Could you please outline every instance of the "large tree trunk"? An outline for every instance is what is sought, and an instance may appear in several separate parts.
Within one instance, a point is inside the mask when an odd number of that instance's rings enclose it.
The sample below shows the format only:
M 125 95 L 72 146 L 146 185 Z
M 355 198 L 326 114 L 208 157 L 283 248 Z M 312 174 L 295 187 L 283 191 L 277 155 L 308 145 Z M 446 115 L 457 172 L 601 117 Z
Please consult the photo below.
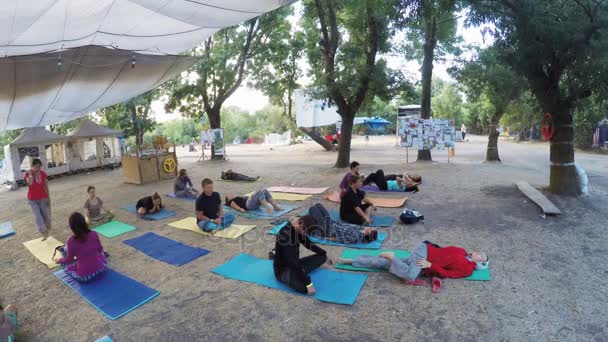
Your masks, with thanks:
M 342 119 L 341 134 L 340 141 L 338 147 L 338 156 L 337 161 L 335 165 L 336 168 L 344 168 L 349 166 L 350 162 L 350 155 L 352 135 L 352 131 L 354 123 L 354 113 L 348 113 L 345 115 L 341 115 Z
M 434 51 L 436 44 L 436 23 L 434 17 L 433 19 L 427 20 L 425 30 L 424 55 L 422 67 L 422 81 L 421 104 L 421 117 L 428 120 L 431 116 L 431 97 Z M 432 160 L 431 151 L 429 150 L 418 150 L 418 160 L 430 161 Z
M 563 106 L 555 109 L 552 113 L 556 131 L 550 143 L 550 159 L 551 163 L 550 170 L 550 191 L 555 194 L 574 196 L 582 195 L 582 189 L 578 181 L 576 169 L 574 164 L 573 127 L 573 120 L 572 113 L 569 106 Z
M 496 124 L 492 123 L 489 127 L 489 138 L 487 147 L 486 160 L 488 162 L 501 162 L 501 159 L 499 157 L 498 149 L 497 145 L 498 141 L 499 133 L 496 128 Z
M 336 149 L 335 145 L 334 145 L 330 142 L 329 142 L 314 129 L 304 128 L 303 127 L 299 129 L 308 136 L 314 141 L 320 145 L 327 151 L 335 151 Z
M 209 120 L 210 128 L 215 129 L 221 128 L 220 109 L 221 108 L 219 108 L 214 107 L 207 111 L 207 115 Z M 215 152 L 214 144 L 212 144 L 211 151 L 211 160 L 221 160 L 225 157 L 221 155 L 216 155 Z

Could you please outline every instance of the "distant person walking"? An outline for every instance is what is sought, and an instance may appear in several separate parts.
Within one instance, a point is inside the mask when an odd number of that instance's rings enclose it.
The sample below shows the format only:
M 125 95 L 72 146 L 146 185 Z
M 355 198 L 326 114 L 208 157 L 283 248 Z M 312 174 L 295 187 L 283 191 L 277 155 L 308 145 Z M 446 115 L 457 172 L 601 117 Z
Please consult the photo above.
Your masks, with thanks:
M 467 132 L 467 128 L 465 124 L 463 123 L 461 127 L 461 131 L 463 142 L 465 139 L 465 137 Z
M 42 235 L 42 242 L 48 238 L 51 227 L 51 204 L 47 178 L 47 174 L 41 169 L 42 163 L 40 159 L 37 158 L 32 161 L 31 168 L 25 173 L 24 178 L 28 186 L 28 190 L 27 194 L 28 202 L 32 210 L 38 232 Z

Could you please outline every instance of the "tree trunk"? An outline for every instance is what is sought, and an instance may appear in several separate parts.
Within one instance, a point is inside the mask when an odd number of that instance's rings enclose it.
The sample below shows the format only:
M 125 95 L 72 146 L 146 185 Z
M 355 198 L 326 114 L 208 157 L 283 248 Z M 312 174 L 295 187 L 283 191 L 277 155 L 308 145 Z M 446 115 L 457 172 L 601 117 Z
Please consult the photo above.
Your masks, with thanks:
M 428 120 L 431 116 L 431 100 L 432 78 L 433 69 L 434 51 L 436 44 L 436 23 L 434 19 L 427 20 L 425 30 L 424 55 L 422 67 L 422 81 L 421 104 L 421 117 Z M 432 157 L 430 150 L 418 150 L 418 160 L 431 161 Z
M 489 138 L 487 147 L 486 160 L 488 162 L 501 162 L 501 159 L 499 157 L 498 149 L 497 145 L 498 141 L 499 133 L 496 128 L 496 124 L 492 123 L 489 127 Z
M 550 191 L 555 194 L 573 196 L 577 196 L 582 194 L 582 189 L 578 181 L 576 169 L 574 164 L 573 127 L 573 120 L 572 113 L 568 106 L 561 106 L 552 112 L 556 132 L 550 142 L 550 159 L 551 163 L 550 170 Z
M 221 128 L 220 107 L 216 108 L 217 107 L 213 107 L 212 109 L 207 111 L 207 115 L 209 120 L 210 128 L 212 129 L 216 129 Z M 215 147 L 213 143 L 211 146 L 211 160 L 221 160 L 225 157 L 222 155 L 216 155 L 215 152 Z
M 350 162 L 350 155 L 352 135 L 352 131 L 354 124 L 354 113 L 348 113 L 345 115 L 341 115 L 342 119 L 341 134 L 340 141 L 338 147 L 338 156 L 337 161 L 335 165 L 336 168 L 345 168 L 349 166 Z
M 319 134 L 316 130 L 303 127 L 299 129 L 308 136 L 314 141 L 320 145 L 327 151 L 335 151 L 336 147 L 332 143 L 327 141 L 323 136 Z

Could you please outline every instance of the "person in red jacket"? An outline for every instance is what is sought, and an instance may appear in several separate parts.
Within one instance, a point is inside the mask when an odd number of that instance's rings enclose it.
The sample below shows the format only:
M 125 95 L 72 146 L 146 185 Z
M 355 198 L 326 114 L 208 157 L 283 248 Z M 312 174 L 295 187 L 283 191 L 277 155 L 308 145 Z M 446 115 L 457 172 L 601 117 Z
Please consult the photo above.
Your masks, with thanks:
M 404 280 L 404 283 L 412 285 L 423 285 L 426 283 L 418 278 L 421 274 L 432 277 L 433 292 L 438 292 L 441 286 L 441 282 L 440 278 L 464 278 L 469 276 L 477 269 L 483 269 L 488 267 L 488 257 L 485 253 L 474 251 L 469 253 L 463 248 L 451 246 L 441 247 L 435 244 L 425 241 L 414 248 L 409 257 L 402 259 L 396 258 L 393 252 L 388 252 L 382 253 L 378 256 L 363 255 L 353 259 L 340 260 L 340 263 L 349 264 L 356 267 L 379 269 L 384 269 Z

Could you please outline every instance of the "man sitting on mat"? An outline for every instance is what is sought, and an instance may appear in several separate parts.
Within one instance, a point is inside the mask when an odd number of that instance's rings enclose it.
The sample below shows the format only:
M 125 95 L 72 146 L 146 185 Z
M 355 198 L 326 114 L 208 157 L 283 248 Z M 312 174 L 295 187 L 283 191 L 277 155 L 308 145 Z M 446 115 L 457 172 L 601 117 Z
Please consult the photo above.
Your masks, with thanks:
M 285 284 L 296 291 L 302 293 L 306 293 L 311 296 L 315 294 L 316 290 L 308 274 L 322 265 L 327 261 L 326 251 L 311 242 L 306 235 L 306 230 L 314 225 L 314 220 L 312 216 L 308 215 L 301 217 L 293 217 L 279 232 L 276 238 L 273 263 L 275 276 L 277 280 Z M 300 259 L 300 244 L 316 254 Z
M 14 342 L 14 334 L 18 327 L 17 314 L 18 311 L 16 305 L 9 304 L 6 308 L 0 307 L 0 341 Z
M 421 177 L 417 175 L 413 175 L 403 174 L 400 175 L 394 174 L 385 175 L 383 170 L 380 169 L 375 172 L 368 175 L 363 181 L 363 185 L 367 185 L 374 183 L 380 190 L 395 191 L 418 191 L 418 185 L 421 181 Z
M 224 214 L 220 194 L 214 191 L 213 180 L 206 178 L 202 182 L 202 192 L 195 202 L 195 208 L 197 224 L 204 232 L 213 232 L 227 228 L 234 222 L 235 217 L 231 214 Z
M 317 236 L 344 244 L 368 243 L 377 240 L 378 236 L 378 232 L 376 229 L 369 227 L 364 228 L 360 225 L 334 221 L 325 207 L 321 203 L 317 203 L 311 207 L 308 212 L 315 220 L 315 225 L 312 229 L 308 231 L 308 235 Z
M 255 177 L 251 177 L 238 173 L 231 171 L 233 170 L 229 170 L 221 173 L 221 179 L 224 180 L 238 181 L 253 182 L 257 181 L 260 177 L 259 176 Z
M 349 178 L 349 187 L 342 197 L 340 207 L 340 217 L 342 221 L 353 224 L 360 225 L 364 224 L 371 225 L 371 212 L 376 210 L 376 208 L 370 200 L 366 196 L 365 192 L 359 189 L 362 187 L 362 177 L 354 175 Z
M 163 207 L 161 196 L 156 192 L 151 196 L 147 196 L 140 199 L 138 201 L 136 204 L 136 209 L 138 214 L 143 218 L 147 214 L 151 214 L 156 213 L 161 211 Z
M 192 199 L 196 199 L 198 195 L 198 191 L 194 188 L 191 180 L 187 173 L 187 169 L 180 169 L 179 174 L 174 183 L 174 193 L 176 197 L 183 198 Z
M 487 254 L 476 251 L 469 253 L 463 248 L 451 246 L 441 247 L 435 244 L 425 241 L 415 247 L 408 258 L 400 259 L 395 257 L 394 253 L 390 252 L 386 252 L 382 253 L 378 256 L 362 255 L 354 259 L 348 259 L 340 260 L 339 263 L 345 264 L 349 264 L 355 267 L 378 269 L 386 270 L 400 278 L 404 279 L 404 284 L 415 285 L 425 285 L 424 281 L 416 278 L 421 274 L 432 277 L 432 288 L 434 293 L 439 292 L 441 286 L 441 282 L 440 278 L 464 278 L 470 276 L 476 269 L 480 270 L 488 267 L 489 260 Z
M 274 201 L 270 192 L 266 189 L 260 189 L 253 193 L 250 197 L 244 196 L 234 196 L 230 194 L 226 195 L 225 200 L 226 205 L 236 210 L 244 213 L 247 211 L 252 211 L 256 210 L 262 206 L 265 208 L 268 214 L 272 214 L 276 211 L 282 211 L 283 209 Z
M 345 175 L 341 181 L 339 185 L 340 191 L 340 196 L 343 196 L 346 191 L 348 190 L 349 186 L 349 181 L 352 175 L 353 176 L 362 176 L 359 172 L 360 165 L 357 161 L 353 161 L 350 165 L 350 170 Z

